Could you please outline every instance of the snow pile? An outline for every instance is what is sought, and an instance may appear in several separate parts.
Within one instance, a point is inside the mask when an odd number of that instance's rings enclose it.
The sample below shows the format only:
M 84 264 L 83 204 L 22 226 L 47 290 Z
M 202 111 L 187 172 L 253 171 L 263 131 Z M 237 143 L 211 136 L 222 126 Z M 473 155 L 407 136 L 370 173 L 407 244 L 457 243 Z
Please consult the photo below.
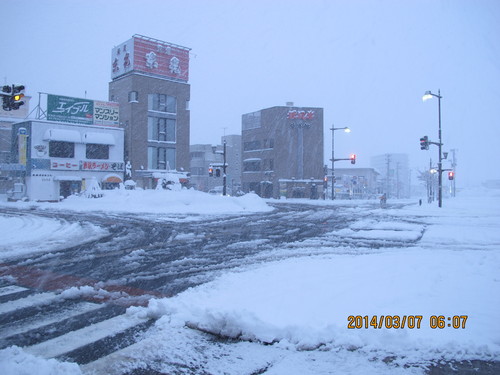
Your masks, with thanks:
M 114 190 L 102 190 L 103 197 L 94 199 L 83 196 L 70 196 L 56 205 L 49 203 L 25 203 L 21 202 L 11 203 L 20 206 L 26 205 L 32 207 L 66 209 L 82 212 L 97 211 L 120 213 L 120 212 L 133 213 L 166 214 L 180 215 L 187 214 L 207 215 L 236 214 L 254 212 L 265 212 L 273 210 L 261 198 L 254 194 L 247 194 L 241 197 L 235 197 L 212 195 L 191 189 L 183 189 L 178 191 L 164 190 L 133 190 L 118 189 Z
M 40 375 L 52 375 L 56 374 L 61 375 L 81 375 L 82 373 L 78 365 L 74 363 L 60 362 L 54 359 L 43 359 L 27 353 L 20 348 L 14 346 L 0 351 L 0 367 L 2 370 L 2 375 L 31 375 L 35 374 Z
M 37 253 L 54 251 L 68 247 L 68 240 L 75 246 L 79 244 L 98 239 L 108 234 L 106 230 L 92 224 L 86 223 L 69 223 L 63 220 L 47 218 L 26 214 L 22 216 L 4 216 L 0 215 L 0 237 L 2 241 L 0 245 L 0 260 L 4 260 L 11 257 Z
M 352 225 L 348 230 L 350 235 L 362 232 L 371 233 L 378 239 L 421 239 L 416 245 L 406 248 L 360 249 L 359 254 L 331 254 L 288 259 L 224 275 L 212 282 L 189 290 L 171 299 L 151 300 L 148 309 L 131 308 L 128 313 L 160 317 L 158 325 L 190 326 L 219 335 L 281 345 L 291 345 L 298 349 L 356 349 L 380 358 L 395 355 L 404 365 L 438 358 L 461 360 L 475 359 L 500 360 L 500 303 L 496 296 L 500 296 L 500 230 L 500 198 L 492 196 L 447 200 L 443 209 L 437 209 L 433 206 L 410 206 L 400 210 L 373 210 L 372 215 L 392 215 L 420 221 L 416 223 L 399 223 L 392 217 L 386 222 L 369 219 Z M 362 328 L 348 329 L 349 316 L 363 316 Z M 406 320 L 406 328 L 387 328 L 386 324 L 395 322 L 396 316 Z M 419 327 L 408 328 L 410 316 L 416 317 Z M 444 316 L 442 328 L 433 328 L 438 316 Z M 370 325 L 373 316 L 382 328 L 375 328 Z M 380 320 L 381 316 L 391 316 L 388 323 L 386 319 Z M 461 328 L 453 328 L 455 322 Z

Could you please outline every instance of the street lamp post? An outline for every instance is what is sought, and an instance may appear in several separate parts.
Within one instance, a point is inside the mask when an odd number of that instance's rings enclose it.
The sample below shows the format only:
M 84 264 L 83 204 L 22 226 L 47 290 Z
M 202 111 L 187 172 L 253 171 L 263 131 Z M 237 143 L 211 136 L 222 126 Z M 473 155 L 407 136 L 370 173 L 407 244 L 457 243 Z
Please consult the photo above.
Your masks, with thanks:
M 335 162 L 334 151 L 334 132 L 337 130 L 343 130 L 347 133 L 351 132 L 350 128 L 346 127 L 341 127 L 337 128 L 333 127 L 329 129 L 332 131 L 332 156 L 331 160 L 332 168 L 332 200 L 336 199 L 335 198 L 335 192 L 334 187 L 335 181 L 334 162 Z
M 438 144 L 438 200 L 438 205 L 441 209 L 442 205 L 442 171 L 443 173 L 442 164 L 442 142 L 441 119 L 441 100 L 442 96 L 440 94 L 440 90 L 438 90 L 438 95 L 434 94 L 430 91 L 426 91 L 423 97 L 423 101 L 427 100 L 433 97 L 438 97 L 438 121 L 439 125 L 438 136 L 439 139 Z

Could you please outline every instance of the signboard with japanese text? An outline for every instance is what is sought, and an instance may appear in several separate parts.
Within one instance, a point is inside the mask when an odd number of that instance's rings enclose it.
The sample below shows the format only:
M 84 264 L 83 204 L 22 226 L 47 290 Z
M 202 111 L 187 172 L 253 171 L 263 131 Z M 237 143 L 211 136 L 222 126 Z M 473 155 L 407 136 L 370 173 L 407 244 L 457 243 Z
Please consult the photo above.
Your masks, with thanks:
M 133 38 L 112 49 L 112 61 L 111 74 L 112 80 L 133 70 L 156 75 L 178 81 L 187 82 L 189 78 L 189 53 L 190 49 L 185 47 L 135 34 Z
M 98 125 L 113 126 L 119 126 L 119 104 L 114 102 L 94 101 L 94 124 Z
M 74 161 L 70 161 L 60 160 L 51 159 L 50 162 L 50 169 L 55 170 L 77 170 L 81 169 L 78 167 L 80 167 L 78 163 Z
M 122 162 L 116 162 L 94 161 L 84 161 L 83 160 L 81 169 L 83 170 L 98 171 L 124 171 L 124 163 Z
M 99 101 L 48 94 L 47 95 L 47 120 L 52 121 L 91 125 L 113 126 L 118 128 L 119 124 L 119 104 L 114 102 Z
M 47 97 L 47 120 L 52 121 L 64 122 L 93 125 L 94 109 L 94 104 L 92 100 L 61 96 L 48 94 Z

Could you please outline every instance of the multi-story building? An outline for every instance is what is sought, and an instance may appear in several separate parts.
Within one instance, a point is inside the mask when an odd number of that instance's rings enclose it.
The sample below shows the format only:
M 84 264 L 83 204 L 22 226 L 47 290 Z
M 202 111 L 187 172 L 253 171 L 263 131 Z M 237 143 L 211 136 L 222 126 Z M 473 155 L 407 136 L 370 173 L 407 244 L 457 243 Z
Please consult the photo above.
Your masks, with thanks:
M 223 145 L 213 146 L 209 144 L 198 144 L 190 146 L 191 170 L 191 176 L 190 183 L 198 189 L 206 192 L 223 185 L 223 176 L 221 172 L 219 176 L 214 172 L 213 176 L 209 176 L 209 168 L 215 166 L 215 171 L 218 168 L 222 170 L 223 160 Z M 226 173 L 227 192 L 232 195 L 236 194 L 241 188 L 241 135 L 228 135 L 221 138 L 223 144 L 226 140 L 226 162 L 227 166 Z
M 14 124 L 12 130 L 12 164 L 22 168 L 24 178 L 22 182 L 26 189 L 26 195 L 29 200 L 48 201 L 57 201 L 63 197 L 86 190 L 90 183 L 96 183 L 105 188 L 111 188 L 123 182 L 124 165 L 123 154 L 123 147 L 124 131 L 118 127 L 67 123 L 55 121 L 31 120 Z
M 379 178 L 380 190 L 386 193 L 388 198 L 410 198 L 410 177 L 409 158 L 407 154 L 399 153 L 393 153 L 389 154 L 378 155 L 371 158 L 371 167 L 375 168 L 380 174 Z
M 263 197 L 315 197 L 322 195 L 322 188 L 324 172 L 323 167 L 323 109 L 312 107 L 295 107 L 292 102 L 287 105 L 269 108 L 242 115 L 242 187 L 245 192 L 253 191 Z
M 120 103 L 120 126 L 125 129 L 125 160 L 131 164 L 131 176 L 139 185 L 148 188 L 154 188 L 159 180 L 170 171 L 188 171 L 190 166 L 189 150 L 190 128 L 189 102 L 190 98 L 189 71 L 189 48 L 135 34 L 131 39 L 113 48 L 111 67 L 112 80 L 109 85 L 109 100 Z

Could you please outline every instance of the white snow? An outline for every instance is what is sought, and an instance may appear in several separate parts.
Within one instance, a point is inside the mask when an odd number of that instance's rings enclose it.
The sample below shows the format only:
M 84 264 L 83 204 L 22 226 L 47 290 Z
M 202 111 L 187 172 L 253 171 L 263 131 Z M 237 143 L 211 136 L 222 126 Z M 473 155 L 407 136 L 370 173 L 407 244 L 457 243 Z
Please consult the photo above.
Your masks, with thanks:
M 386 240 L 416 240 L 423 234 L 422 240 L 414 246 L 406 248 L 361 249 L 359 255 L 331 254 L 286 259 L 226 274 L 211 282 L 189 290 L 171 299 L 151 300 L 147 310 L 131 309 L 130 312 L 161 318 L 158 323 L 193 327 L 219 335 L 278 345 L 291 345 L 302 357 L 304 349 L 338 350 L 345 349 L 357 350 L 380 359 L 395 355 L 401 365 L 442 358 L 460 360 L 475 359 L 500 360 L 500 273 L 500 196 L 464 197 L 446 201 L 443 209 L 432 206 L 409 206 L 401 210 L 371 210 L 377 218 L 354 223 L 349 229 L 338 231 L 335 235 Z M 347 329 L 348 319 L 350 315 L 371 317 L 392 316 L 422 316 L 419 328 L 375 328 Z M 445 329 L 431 328 L 431 316 L 444 316 Z M 465 328 L 452 328 L 454 315 Z M 397 222 L 398 217 L 418 222 Z
M 90 223 L 70 223 L 64 220 L 60 220 L 51 218 L 44 218 L 39 216 L 27 214 L 20 216 L 9 216 L 3 215 L 0 211 L 0 238 L 2 238 L 0 246 L 0 261 L 19 256 L 45 252 L 56 251 L 67 246 L 69 240 L 73 246 L 97 239 L 108 234 L 106 230 Z
M 149 317 L 158 318 L 150 337 L 110 355 L 109 358 L 126 358 L 129 362 L 163 358 L 166 373 L 169 363 L 182 363 L 182 357 L 203 362 L 204 372 L 216 374 L 248 374 L 267 366 L 266 374 L 328 374 L 333 372 L 355 374 L 423 374 L 425 366 L 432 360 L 500 360 L 500 227 L 500 194 L 491 191 L 464 193 L 453 199 L 446 199 L 441 210 L 435 204 L 383 210 L 368 202 L 348 202 L 352 207 L 345 210 L 362 217 L 347 228 L 329 232 L 319 238 L 297 243 L 287 248 L 277 248 L 255 256 L 256 263 L 222 275 L 213 281 L 188 290 L 172 298 L 151 300 L 148 307 L 131 307 L 126 314 L 139 320 Z M 101 199 L 71 198 L 59 204 L 66 209 L 166 213 L 194 212 L 207 215 L 268 209 L 257 196 L 233 198 L 193 194 L 177 195 L 176 202 L 166 199 L 167 204 L 158 204 L 158 198 L 177 192 L 157 192 L 117 191 Z M 42 359 L 16 347 L 0 350 L 0 366 L 6 375 L 27 373 L 80 374 L 81 369 L 101 368 L 102 373 L 110 373 L 106 358 L 84 366 Z M 373 328 L 347 329 L 350 315 L 371 317 L 392 316 L 422 316 L 419 328 Z M 188 327 L 241 339 L 239 343 L 213 345 Z M 386 247 L 339 247 L 338 240 L 346 237 L 366 243 L 377 241 L 386 243 Z M 431 328 L 431 316 L 445 316 L 445 328 Z M 266 240 L 262 239 L 254 242 L 235 244 L 232 251 L 238 251 L 239 246 L 257 246 Z M 456 315 L 465 328 L 447 327 Z M 394 241 L 410 241 L 409 246 L 390 245 Z M 129 254 L 131 261 L 144 255 L 139 251 Z M 384 359 L 393 356 L 395 360 L 389 365 Z M 197 346 L 203 346 L 205 354 L 200 353 Z M 333 204 L 315 200 L 314 204 Z M 67 291 L 78 294 L 86 290 Z M 275 261 L 269 262 L 269 253 Z
M 91 212 L 100 211 L 110 213 L 159 214 L 164 220 L 176 220 L 176 215 L 201 215 L 205 217 L 190 216 L 190 220 L 203 219 L 208 216 L 273 211 L 271 207 L 266 204 L 264 200 L 254 194 L 249 194 L 239 197 L 220 196 L 212 195 L 191 189 L 183 189 L 178 191 L 164 190 L 135 190 L 118 189 L 114 190 L 102 190 L 103 198 L 89 198 L 73 195 L 60 202 L 56 206 L 52 203 L 34 202 L 15 202 L 17 206 L 45 209 L 46 208 L 77 211 L 82 212 Z M 13 205 L 13 203 L 2 202 L 2 204 Z

